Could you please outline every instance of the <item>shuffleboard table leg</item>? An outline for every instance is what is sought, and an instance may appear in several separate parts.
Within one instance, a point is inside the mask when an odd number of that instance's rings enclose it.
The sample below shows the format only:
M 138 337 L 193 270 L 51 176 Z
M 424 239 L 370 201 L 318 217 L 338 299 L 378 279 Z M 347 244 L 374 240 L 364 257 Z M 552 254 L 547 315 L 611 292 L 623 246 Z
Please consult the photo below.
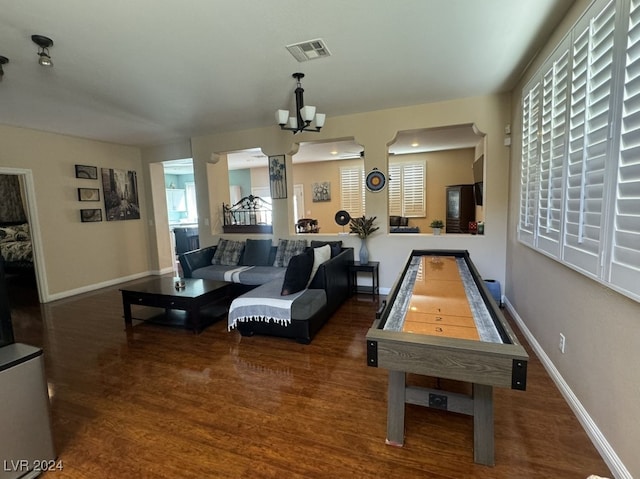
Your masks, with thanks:
M 389 370 L 388 391 L 387 431 L 386 444 L 396 446 L 402 446 L 404 441 L 405 398 L 406 375 L 404 371 L 399 371 Z
M 493 403 L 493 387 L 474 383 L 473 388 L 474 428 L 474 462 L 481 464 L 492 466 L 494 465 L 494 426 Z

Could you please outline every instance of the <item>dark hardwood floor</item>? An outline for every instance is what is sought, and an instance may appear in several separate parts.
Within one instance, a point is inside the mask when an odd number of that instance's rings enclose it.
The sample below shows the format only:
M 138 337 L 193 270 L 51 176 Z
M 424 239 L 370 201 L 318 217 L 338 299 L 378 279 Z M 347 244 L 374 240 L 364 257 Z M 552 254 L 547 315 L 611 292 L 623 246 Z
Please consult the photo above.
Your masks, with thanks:
M 309 345 L 272 337 L 243 338 L 235 331 L 227 332 L 224 322 L 214 323 L 198 336 L 186 330 L 136 322 L 128 331 L 124 326 L 120 293 L 116 286 L 39 306 L 36 293 L 18 292 L 19 285 L 10 285 L 16 341 L 43 347 L 51 399 L 55 445 L 64 470 L 45 474 L 47 478 L 403 478 L 585 478 L 592 474 L 611 477 L 610 472 L 540 363 L 530 350 L 527 392 L 495 389 L 495 468 L 473 464 L 471 417 L 409 405 L 406 409 L 406 440 L 403 449 L 385 445 L 387 370 L 366 367 L 365 336 L 378 305 L 365 295 L 349 299 Z M 436 382 L 431 378 L 410 378 L 422 382 Z

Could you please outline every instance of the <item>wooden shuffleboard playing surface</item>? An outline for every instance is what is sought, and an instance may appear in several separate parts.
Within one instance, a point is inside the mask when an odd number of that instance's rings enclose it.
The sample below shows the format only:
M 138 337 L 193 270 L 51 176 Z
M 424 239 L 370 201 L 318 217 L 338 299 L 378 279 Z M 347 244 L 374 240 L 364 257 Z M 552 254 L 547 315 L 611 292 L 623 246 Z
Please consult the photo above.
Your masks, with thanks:
M 423 256 L 420 260 L 420 266 L 406 313 L 402 331 L 408 333 L 425 334 L 457 338 L 478 340 L 480 339 L 472 311 L 468 301 L 464 286 L 455 257 Z

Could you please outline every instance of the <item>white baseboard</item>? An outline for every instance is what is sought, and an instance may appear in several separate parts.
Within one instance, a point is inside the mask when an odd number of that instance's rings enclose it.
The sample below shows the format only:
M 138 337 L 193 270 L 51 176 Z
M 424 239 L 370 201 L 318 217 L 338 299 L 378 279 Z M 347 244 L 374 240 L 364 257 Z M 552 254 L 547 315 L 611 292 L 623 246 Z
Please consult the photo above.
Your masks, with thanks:
M 173 270 L 170 268 L 166 268 L 160 271 L 162 272 L 154 271 L 149 271 L 123 277 L 99 283 L 88 285 L 75 289 L 49 295 L 42 299 L 44 303 L 45 303 L 70 297 L 76 295 L 93 291 L 125 282 L 137 279 L 151 275 L 157 275 L 169 273 Z
M 595 423 L 568 385 L 536 339 L 528 329 L 522 319 L 505 296 L 503 296 L 503 302 L 539 359 L 585 430 L 587 434 L 616 479 L 633 479 L 631 474 L 624 465 Z

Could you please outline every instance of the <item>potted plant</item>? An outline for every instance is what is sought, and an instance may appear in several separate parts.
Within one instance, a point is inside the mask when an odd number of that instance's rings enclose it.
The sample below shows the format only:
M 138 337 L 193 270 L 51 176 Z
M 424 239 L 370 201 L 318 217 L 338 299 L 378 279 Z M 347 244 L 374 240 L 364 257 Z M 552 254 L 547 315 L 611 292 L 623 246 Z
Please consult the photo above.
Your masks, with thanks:
M 380 228 L 373 225 L 377 217 L 375 216 L 367 218 L 363 215 L 362 217 L 358 217 L 350 219 L 350 232 L 356 234 L 361 240 L 361 246 L 359 254 L 360 264 L 367 264 L 369 255 L 366 243 L 366 238 Z
M 436 219 L 431 222 L 430 226 L 433 230 L 433 234 L 435 235 L 439 235 L 441 233 L 441 229 L 445 226 L 442 220 Z

